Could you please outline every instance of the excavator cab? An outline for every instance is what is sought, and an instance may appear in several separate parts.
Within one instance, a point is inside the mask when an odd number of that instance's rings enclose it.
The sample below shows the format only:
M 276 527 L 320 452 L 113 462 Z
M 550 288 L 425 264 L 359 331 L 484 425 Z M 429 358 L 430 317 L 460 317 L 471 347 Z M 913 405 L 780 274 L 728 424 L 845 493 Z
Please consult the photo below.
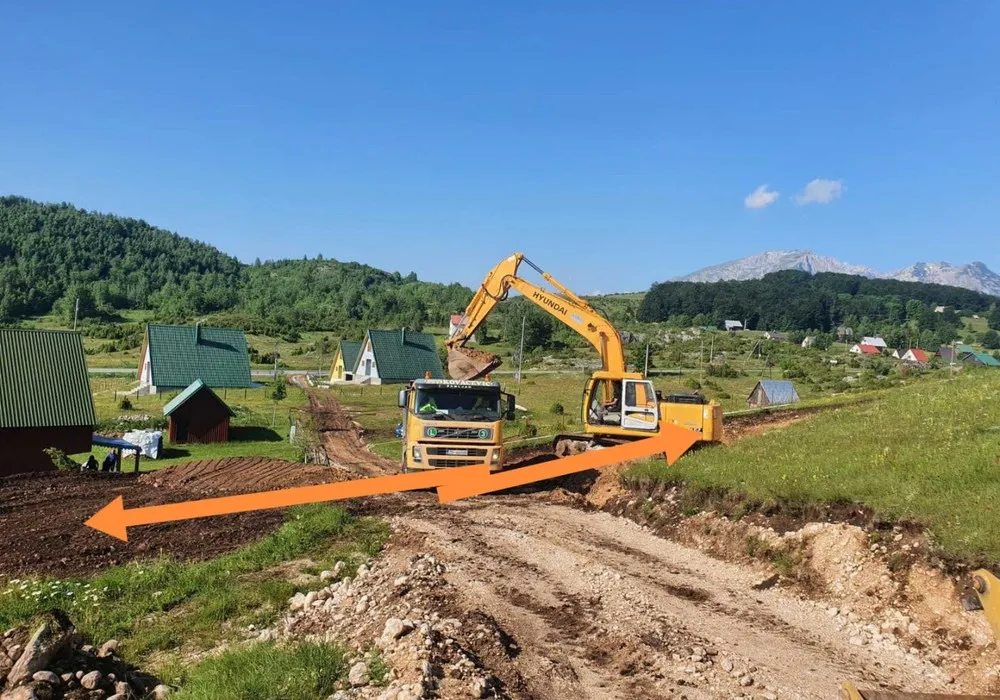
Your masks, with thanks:
M 626 431 L 657 431 L 659 423 L 658 403 L 655 389 L 652 382 L 639 377 L 625 378 L 610 376 L 602 376 L 598 373 L 588 382 L 585 392 L 584 401 L 585 413 L 584 420 L 589 429 L 606 432 L 608 428 L 616 428 Z

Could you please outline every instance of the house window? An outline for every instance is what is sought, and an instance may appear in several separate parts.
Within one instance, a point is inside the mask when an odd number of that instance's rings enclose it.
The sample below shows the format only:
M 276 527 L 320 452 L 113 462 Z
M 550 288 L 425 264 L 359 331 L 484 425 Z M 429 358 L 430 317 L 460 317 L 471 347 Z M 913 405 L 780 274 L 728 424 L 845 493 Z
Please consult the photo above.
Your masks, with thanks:
M 371 376 L 372 363 L 372 359 L 366 359 L 365 362 L 365 375 L 367 376 Z

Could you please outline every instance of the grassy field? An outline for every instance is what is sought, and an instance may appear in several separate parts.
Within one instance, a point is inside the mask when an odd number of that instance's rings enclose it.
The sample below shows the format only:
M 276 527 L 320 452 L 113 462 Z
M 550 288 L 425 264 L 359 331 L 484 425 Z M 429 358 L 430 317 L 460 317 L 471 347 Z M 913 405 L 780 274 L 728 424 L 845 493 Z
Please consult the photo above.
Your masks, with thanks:
M 743 440 L 732 446 L 708 448 L 687 456 L 670 469 L 657 462 L 642 463 L 628 471 L 627 480 L 679 480 L 693 487 L 737 492 L 758 503 L 862 503 L 888 518 L 908 518 L 927 525 L 941 551 L 962 557 L 1000 559 L 1000 527 L 994 511 L 1000 495 L 1000 371 L 964 370 L 954 381 L 924 382 L 886 392 L 881 400 L 832 410 L 780 431 Z
M 264 456 L 298 461 L 302 456 L 300 448 L 289 442 L 289 427 L 307 406 L 306 391 L 289 384 L 286 398 L 277 404 L 268 397 L 269 388 L 226 390 L 218 390 L 219 396 L 225 400 L 235 414 L 231 422 L 230 442 L 206 445 L 187 444 L 171 446 L 165 438 L 163 456 L 157 460 L 141 459 L 140 470 L 151 470 L 190 460 L 238 456 Z M 131 378 L 91 377 L 91 384 L 99 426 L 98 432 L 105 434 L 120 432 L 127 425 L 119 420 L 124 416 L 140 417 L 144 416 L 163 421 L 163 406 L 176 395 L 172 393 L 150 396 L 125 395 L 136 384 Z M 107 452 L 105 448 L 94 447 L 93 452 L 100 461 Z M 125 397 L 131 404 L 131 408 L 123 409 L 120 404 Z M 83 461 L 87 454 L 72 456 L 77 462 Z M 131 461 L 126 460 L 122 468 L 131 469 Z
M 62 580 L 17 579 L 0 584 L 0 629 L 27 622 L 38 613 L 57 607 L 67 611 L 82 634 L 91 641 L 120 640 L 124 658 L 157 674 L 168 683 L 184 685 L 185 697 L 264 697 L 252 694 L 214 693 L 227 680 L 249 690 L 270 678 L 269 674 L 294 670 L 298 677 L 285 697 L 324 698 L 331 692 L 330 683 L 343 673 L 342 653 L 336 648 L 276 648 L 270 643 L 234 652 L 191 667 L 190 658 L 241 637 L 241 630 L 252 624 L 262 629 L 278 618 L 291 594 L 315 584 L 316 579 L 301 579 L 308 582 L 299 585 L 288 580 L 301 574 L 316 575 L 340 559 L 347 564 L 342 575 L 352 577 L 358 565 L 379 551 L 389 532 L 384 523 L 370 518 L 355 518 L 340 508 L 317 505 L 291 510 L 283 527 L 258 542 L 216 559 L 204 562 L 184 563 L 164 558 L 112 568 L 86 579 Z M 272 669 L 260 668 L 259 659 L 274 656 L 275 663 Z

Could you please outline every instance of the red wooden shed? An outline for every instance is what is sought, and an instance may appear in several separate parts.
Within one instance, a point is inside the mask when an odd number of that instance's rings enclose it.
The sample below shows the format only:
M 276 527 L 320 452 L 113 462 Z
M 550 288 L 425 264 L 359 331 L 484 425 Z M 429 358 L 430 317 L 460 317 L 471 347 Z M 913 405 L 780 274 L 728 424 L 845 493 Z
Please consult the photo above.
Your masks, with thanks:
M 168 438 L 170 443 L 216 443 L 229 441 L 230 420 L 233 415 L 231 409 L 199 378 L 164 406 L 164 413 L 168 418 Z

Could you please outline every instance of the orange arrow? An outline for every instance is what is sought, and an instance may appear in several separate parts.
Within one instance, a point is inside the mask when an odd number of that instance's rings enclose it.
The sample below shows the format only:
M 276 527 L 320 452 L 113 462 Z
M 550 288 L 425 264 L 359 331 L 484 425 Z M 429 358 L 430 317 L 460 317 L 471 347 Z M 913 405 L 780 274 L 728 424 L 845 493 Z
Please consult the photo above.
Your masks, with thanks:
M 88 519 L 84 524 L 123 541 L 128 541 L 127 531 L 129 527 L 224 515 L 257 510 L 280 508 L 311 503 L 332 501 L 397 492 L 430 488 L 453 482 L 476 481 L 486 478 L 490 473 L 487 465 L 422 471 L 396 475 L 277 490 L 197 500 L 129 509 L 125 509 L 123 497 L 119 496 Z
M 589 451 L 576 455 L 492 475 L 486 465 L 439 469 L 325 484 L 127 509 L 120 495 L 86 521 L 85 525 L 126 542 L 128 527 L 170 522 L 259 510 L 281 508 L 310 503 L 324 502 L 436 487 L 440 502 L 445 503 L 464 498 L 510 488 L 663 453 L 671 465 L 700 438 L 696 432 L 666 424 L 657 436 L 605 449 Z
M 669 424 L 663 426 L 660 433 L 655 436 L 605 449 L 593 450 L 567 457 L 548 461 L 534 465 L 488 475 L 483 478 L 463 478 L 440 485 L 437 490 L 440 502 L 445 503 L 460 499 L 529 484 L 592 469 L 599 469 L 610 465 L 642 458 L 661 453 L 666 455 L 668 464 L 672 464 L 698 441 L 699 433 Z

